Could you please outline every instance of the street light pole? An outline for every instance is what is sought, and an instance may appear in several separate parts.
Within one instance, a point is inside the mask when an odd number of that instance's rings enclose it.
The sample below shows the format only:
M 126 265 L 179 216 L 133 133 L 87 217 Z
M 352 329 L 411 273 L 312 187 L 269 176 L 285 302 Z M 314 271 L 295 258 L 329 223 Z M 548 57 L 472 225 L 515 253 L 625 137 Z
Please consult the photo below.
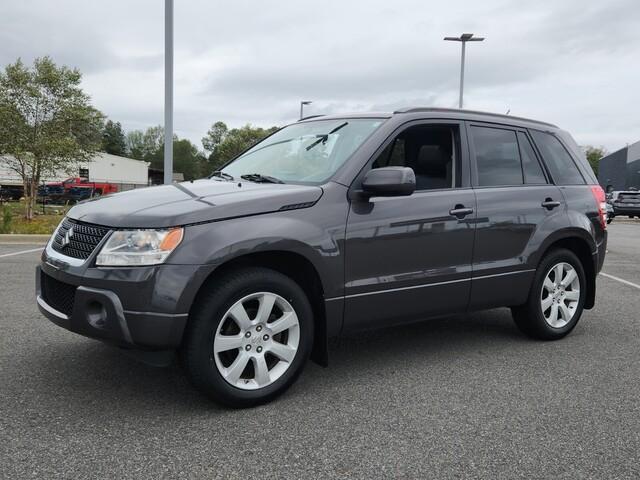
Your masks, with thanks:
M 485 37 L 473 37 L 474 33 L 465 33 L 458 37 L 445 37 L 444 40 L 447 41 L 454 41 L 461 42 L 461 60 L 460 77 L 459 100 L 459 108 L 462 109 L 463 107 L 464 75 L 465 61 L 466 47 L 466 43 L 470 41 L 483 41 Z
M 164 114 L 164 184 L 171 184 L 173 181 L 173 22 L 173 0 L 165 0 L 165 91 Z
M 300 119 L 304 118 L 303 110 L 305 105 L 309 105 L 313 102 L 311 101 L 301 101 L 300 104 Z

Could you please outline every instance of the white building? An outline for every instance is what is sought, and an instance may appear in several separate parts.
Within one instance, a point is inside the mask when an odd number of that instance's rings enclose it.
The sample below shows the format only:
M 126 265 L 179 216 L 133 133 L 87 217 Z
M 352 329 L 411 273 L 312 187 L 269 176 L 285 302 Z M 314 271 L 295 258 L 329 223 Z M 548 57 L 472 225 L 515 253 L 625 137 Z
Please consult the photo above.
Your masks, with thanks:
M 118 156 L 102 152 L 97 152 L 90 162 L 83 162 L 78 165 L 77 171 L 71 172 L 60 172 L 56 175 L 41 179 L 46 182 L 61 181 L 73 176 L 85 177 L 94 182 L 103 182 L 119 184 L 126 188 L 132 188 L 149 185 L 148 171 L 150 163 L 125 157 Z M 17 173 L 9 169 L 4 158 L 0 155 L 0 185 L 21 185 L 22 181 Z

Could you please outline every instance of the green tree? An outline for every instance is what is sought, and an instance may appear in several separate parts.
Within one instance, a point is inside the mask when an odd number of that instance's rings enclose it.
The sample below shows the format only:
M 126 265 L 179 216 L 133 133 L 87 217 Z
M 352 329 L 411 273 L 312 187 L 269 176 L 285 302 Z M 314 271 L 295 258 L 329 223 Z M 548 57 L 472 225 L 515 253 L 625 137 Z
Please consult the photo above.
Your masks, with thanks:
M 79 70 L 57 65 L 48 57 L 35 59 L 33 66 L 29 68 L 19 59 L 13 64 L 8 65 L 0 73 L 0 155 L 4 155 L 5 165 L 19 175 L 23 182 L 26 201 L 25 218 L 32 220 L 38 184 L 43 176 L 54 175 L 64 172 L 70 175 L 80 162 L 88 160 L 100 146 L 104 116 L 90 104 L 90 97 L 81 90 L 81 74 Z
M 153 168 L 164 169 L 164 130 L 162 126 L 149 127 L 145 132 L 138 130 L 127 133 L 127 143 L 129 155 L 133 158 L 149 162 Z M 201 152 L 199 152 L 197 146 L 192 143 L 187 139 L 181 139 L 174 133 L 173 140 L 173 148 L 174 172 L 178 172 L 183 173 L 185 180 L 192 180 L 201 177 L 206 171 L 206 156 Z
M 129 131 L 126 136 L 126 149 L 129 156 L 135 159 L 147 161 L 152 161 L 158 155 L 158 151 L 164 146 L 164 128 L 159 125 L 147 128 L 145 131 L 139 130 Z
M 115 155 L 124 156 L 127 150 L 126 139 L 120 122 L 113 122 L 112 120 L 108 120 L 105 125 L 102 136 L 102 151 Z
M 203 153 L 199 152 L 197 147 L 187 139 L 175 139 L 173 145 L 174 167 L 174 171 L 183 173 L 185 180 L 191 180 L 202 177 L 205 173 L 206 165 L 207 160 Z
M 254 127 L 249 124 L 242 127 L 229 130 L 227 126 L 224 122 L 215 122 L 202 140 L 203 147 L 209 154 L 208 161 L 210 170 L 215 170 L 223 164 L 237 156 L 259 141 L 278 130 L 278 127 L 264 128 L 258 127 Z
M 596 176 L 598 175 L 599 162 L 607 153 L 606 149 L 603 147 L 585 146 L 584 150 L 586 157 Z

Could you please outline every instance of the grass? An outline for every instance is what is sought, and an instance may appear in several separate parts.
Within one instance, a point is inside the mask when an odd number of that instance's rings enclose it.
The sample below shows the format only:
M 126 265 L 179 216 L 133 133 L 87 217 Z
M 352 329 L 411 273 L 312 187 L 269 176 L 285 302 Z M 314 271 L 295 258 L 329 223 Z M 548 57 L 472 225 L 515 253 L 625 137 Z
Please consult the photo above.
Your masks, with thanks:
M 64 206 L 45 206 L 45 214 L 43 214 L 42 204 L 37 204 L 34 213 L 34 217 L 32 221 L 28 221 L 24 218 L 25 204 L 24 200 L 19 202 L 3 202 L 0 206 L 0 233 L 23 234 L 52 234 L 70 207 Z

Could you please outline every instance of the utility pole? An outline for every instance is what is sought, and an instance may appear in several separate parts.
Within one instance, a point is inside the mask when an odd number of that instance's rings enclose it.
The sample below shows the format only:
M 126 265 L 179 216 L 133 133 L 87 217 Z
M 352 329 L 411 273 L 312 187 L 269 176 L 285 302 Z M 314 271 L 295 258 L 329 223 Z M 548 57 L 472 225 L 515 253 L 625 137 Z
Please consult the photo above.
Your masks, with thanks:
M 300 119 L 304 118 L 304 114 L 303 113 L 305 104 L 306 105 L 308 105 L 312 104 L 312 101 L 301 101 L 300 104 Z
M 174 0 L 165 0 L 165 90 L 164 113 L 164 184 L 171 184 L 173 181 L 173 24 Z
M 472 33 L 464 33 L 459 37 L 445 37 L 444 40 L 447 41 L 454 41 L 461 42 L 462 46 L 461 51 L 461 59 L 460 78 L 459 101 L 459 108 L 462 109 L 463 107 L 464 77 L 465 59 L 466 43 L 469 42 L 483 41 L 485 37 L 474 37 Z

